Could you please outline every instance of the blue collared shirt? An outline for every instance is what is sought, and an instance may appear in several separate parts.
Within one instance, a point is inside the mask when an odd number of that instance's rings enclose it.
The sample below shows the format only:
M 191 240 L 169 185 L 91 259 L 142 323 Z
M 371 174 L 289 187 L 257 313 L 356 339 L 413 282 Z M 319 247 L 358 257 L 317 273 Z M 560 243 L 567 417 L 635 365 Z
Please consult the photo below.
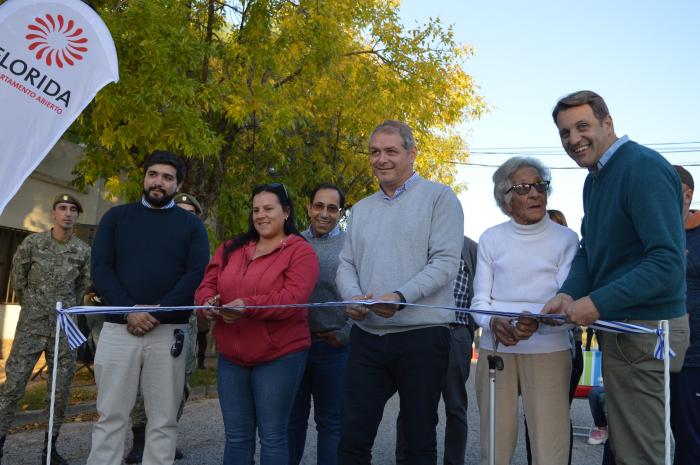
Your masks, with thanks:
M 165 206 L 159 207 L 152 206 L 146 199 L 145 196 L 142 196 L 141 201 L 142 205 L 146 207 L 146 208 L 155 209 L 166 209 L 174 207 L 176 205 L 174 200 L 173 199 L 167 204 Z
M 609 161 L 620 146 L 629 141 L 629 137 L 625 134 L 612 144 L 604 153 L 597 163 L 597 171 L 600 171 L 608 161 Z
M 331 238 L 336 236 L 340 233 L 340 229 L 339 225 L 336 225 L 332 230 L 327 233 L 324 234 L 319 236 L 315 236 L 310 226 L 305 232 L 307 232 L 310 237 L 315 237 L 323 239 L 324 238 Z
M 417 172 L 414 171 L 412 175 L 406 180 L 404 184 L 395 190 L 394 195 L 390 196 L 384 192 L 383 187 L 382 189 L 380 185 L 380 190 L 382 191 L 384 199 L 390 201 L 394 200 L 400 196 L 410 185 L 420 178 Z

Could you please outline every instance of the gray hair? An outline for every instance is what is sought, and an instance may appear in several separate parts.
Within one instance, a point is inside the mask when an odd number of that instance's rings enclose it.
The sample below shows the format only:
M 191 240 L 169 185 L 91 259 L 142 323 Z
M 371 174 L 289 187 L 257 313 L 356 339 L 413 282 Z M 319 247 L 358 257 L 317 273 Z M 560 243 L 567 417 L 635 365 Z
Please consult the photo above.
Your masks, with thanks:
M 370 142 L 376 133 L 380 133 L 391 134 L 398 133 L 402 139 L 404 149 L 410 150 L 416 147 L 412 129 L 406 123 L 396 120 L 385 120 L 382 124 L 378 125 L 372 132 L 369 138 Z
M 504 162 L 496 171 L 493 176 L 494 188 L 494 197 L 498 206 L 505 215 L 511 216 L 505 207 L 510 205 L 513 193 L 513 191 L 506 193 L 513 185 L 511 178 L 515 172 L 522 168 L 527 167 L 534 168 L 542 179 L 546 181 L 551 181 L 551 174 L 549 169 L 541 162 L 537 159 L 532 157 L 515 156 Z M 551 194 L 551 185 L 548 189 L 547 194 Z

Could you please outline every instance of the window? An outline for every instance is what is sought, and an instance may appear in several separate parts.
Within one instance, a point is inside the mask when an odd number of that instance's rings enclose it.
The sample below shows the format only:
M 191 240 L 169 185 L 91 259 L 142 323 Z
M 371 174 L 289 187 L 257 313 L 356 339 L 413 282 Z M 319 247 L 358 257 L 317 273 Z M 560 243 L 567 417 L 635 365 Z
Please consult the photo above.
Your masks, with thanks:
M 17 248 L 24 238 L 31 234 L 29 231 L 10 228 L 0 226 L 0 303 L 9 304 L 14 304 L 18 303 L 11 280 L 12 259 Z

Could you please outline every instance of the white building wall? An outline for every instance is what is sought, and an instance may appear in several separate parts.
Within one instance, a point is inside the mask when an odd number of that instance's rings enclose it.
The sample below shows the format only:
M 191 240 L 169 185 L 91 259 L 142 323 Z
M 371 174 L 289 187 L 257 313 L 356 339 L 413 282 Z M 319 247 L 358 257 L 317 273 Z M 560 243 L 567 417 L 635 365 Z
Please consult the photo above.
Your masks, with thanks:
M 83 224 L 96 225 L 107 210 L 117 203 L 104 193 L 102 180 L 96 185 L 83 191 L 71 185 L 73 168 L 78 160 L 82 151 L 81 147 L 71 142 L 59 141 L 37 168 L 24 183 L 0 216 L 0 226 L 36 232 L 48 230 L 52 223 L 52 200 L 55 195 L 66 192 L 78 198 L 82 205 L 84 212 L 80 215 L 79 222 Z M 0 359 L 6 359 L 16 326 L 20 309 L 19 305 L 8 305 L 0 304 L 0 334 L 2 339 L 0 347 Z

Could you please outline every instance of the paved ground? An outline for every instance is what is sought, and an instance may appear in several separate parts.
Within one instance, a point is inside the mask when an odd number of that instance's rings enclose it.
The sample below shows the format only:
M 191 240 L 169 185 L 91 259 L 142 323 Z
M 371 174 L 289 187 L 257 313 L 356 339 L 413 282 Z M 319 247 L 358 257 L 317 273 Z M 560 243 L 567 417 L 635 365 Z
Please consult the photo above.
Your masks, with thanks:
M 223 426 L 217 399 L 203 398 L 188 403 L 181 422 L 178 443 L 187 456 L 176 464 L 181 465 L 218 465 L 222 462 Z M 8 436 L 2 465 L 27 465 L 40 463 L 40 455 L 44 432 L 38 431 L 16 433 Z M 62 428 L 59 449 L 72 465 L 85 463 L 89 450 L 93 422 L 68 423 Z M 373 458 L 373 465 L 389 465 L 394 463 L 394 428 L 398 407 L 398 398 L 391 399 L 387 406 L 374 449 Z M 573 465 L 600 465 L 602 456 L 602 446 L 591 446 L 586 443 L 585 438 L 575 437 L 574 442 Z M 471 428 L 468 444 L 466 465 L 479 464 L 479 450 L 478 413 L 475 402 L 471 402 L 469 412 L 469 424 Z M 575 400 L 572 409 L 572 416 L 575 425 L 590 425 L 591 419 L 586 400 Z M 307 438 L 307 446 L 302 465 L 316 465 L 315 456 L 315 431 L 311 420 L 310 432 Z M 527 464 L 522 431 L 513 464 L 516 465 Z M 444 416 L 441 408 L 438 457 L 442 457 L 442 446 L 444 426 Z M 475 399 L 472 380 L 470 377 L 470 399 Z

